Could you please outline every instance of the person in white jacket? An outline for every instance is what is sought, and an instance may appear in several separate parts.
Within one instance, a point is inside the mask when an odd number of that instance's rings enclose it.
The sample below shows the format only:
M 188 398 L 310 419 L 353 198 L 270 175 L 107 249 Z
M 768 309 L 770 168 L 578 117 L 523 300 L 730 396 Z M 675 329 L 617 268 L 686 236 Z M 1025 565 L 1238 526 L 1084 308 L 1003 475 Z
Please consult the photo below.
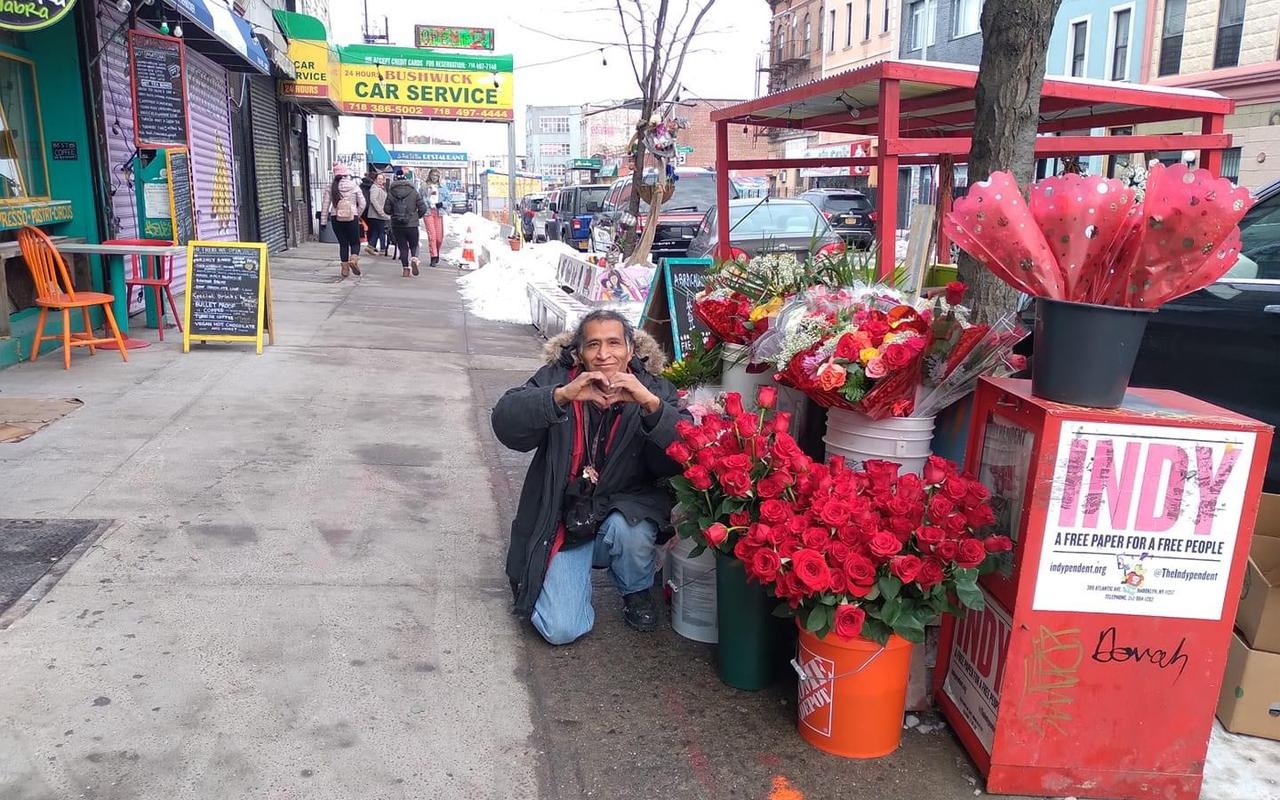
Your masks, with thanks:
M 443 220 L 444 198 L 439 170 L 433 169 L 428 172 L 427 179 L 420 192 L 427 207 L 427 214 L 424 218 L 428 239 L 428 246 L 430 258 L 429 266 L 434 267 L 439 266 L 440 254 L 444 235 Z

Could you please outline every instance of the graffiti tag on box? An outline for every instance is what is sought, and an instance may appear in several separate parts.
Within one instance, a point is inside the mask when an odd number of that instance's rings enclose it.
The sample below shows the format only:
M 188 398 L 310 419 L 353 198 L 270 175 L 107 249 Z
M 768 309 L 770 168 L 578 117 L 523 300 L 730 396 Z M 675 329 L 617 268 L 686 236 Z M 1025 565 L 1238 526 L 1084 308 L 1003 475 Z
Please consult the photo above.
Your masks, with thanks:
M 1108 613 L 1217 620 L 1221 615 L 1254 447 L 1255 433 L 1140 425 L 1073 423 L 1063 426 L 1053 480 L 1034 599 L 1034 610 Z

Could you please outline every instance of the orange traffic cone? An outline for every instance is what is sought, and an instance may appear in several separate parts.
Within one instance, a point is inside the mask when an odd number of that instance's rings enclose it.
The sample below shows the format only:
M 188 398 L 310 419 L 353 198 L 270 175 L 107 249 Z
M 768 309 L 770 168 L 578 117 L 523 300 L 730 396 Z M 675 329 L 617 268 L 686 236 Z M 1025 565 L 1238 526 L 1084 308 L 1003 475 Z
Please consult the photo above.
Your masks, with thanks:
M 471 225 L 466 228 L 462 250 L 461 259 L 464 264 L 474 265 L 476 261 Z

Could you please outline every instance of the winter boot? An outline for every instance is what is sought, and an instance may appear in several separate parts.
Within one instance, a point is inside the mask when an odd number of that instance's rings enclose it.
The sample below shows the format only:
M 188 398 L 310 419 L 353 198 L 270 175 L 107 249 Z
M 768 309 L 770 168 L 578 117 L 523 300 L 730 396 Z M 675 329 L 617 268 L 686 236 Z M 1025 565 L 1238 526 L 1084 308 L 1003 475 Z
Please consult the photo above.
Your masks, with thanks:
M 341 276 L 345 278 L 350 275 L 350 264 L 347 260 L 341 263 Z
M 413 257 L 410 261 L 411 265 L 411 271 L 413 276 L 418 276 L 420 273 L 420 261 L 417 257 Z
M 358 276 L 362 274 L 358 263 L 359 259 L 358 255 L 352 255 L 350 261 L 350 266 L 351 272 Z

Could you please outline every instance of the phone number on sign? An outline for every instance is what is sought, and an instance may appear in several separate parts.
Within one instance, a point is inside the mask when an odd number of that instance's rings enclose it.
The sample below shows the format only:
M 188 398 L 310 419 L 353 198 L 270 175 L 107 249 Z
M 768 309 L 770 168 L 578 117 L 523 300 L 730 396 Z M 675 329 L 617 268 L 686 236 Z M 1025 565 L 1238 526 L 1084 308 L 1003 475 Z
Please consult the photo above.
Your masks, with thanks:
M 389 103 L 349 102 L 344 104 L 344 110 L 353 113 L 361 113 L 382 114 L 411 117 L 444 117 L 460 119 L 499 120 L 513 120 L 513 111 L 508 109 L 491 109 L 448 107 L 438 107 Z

